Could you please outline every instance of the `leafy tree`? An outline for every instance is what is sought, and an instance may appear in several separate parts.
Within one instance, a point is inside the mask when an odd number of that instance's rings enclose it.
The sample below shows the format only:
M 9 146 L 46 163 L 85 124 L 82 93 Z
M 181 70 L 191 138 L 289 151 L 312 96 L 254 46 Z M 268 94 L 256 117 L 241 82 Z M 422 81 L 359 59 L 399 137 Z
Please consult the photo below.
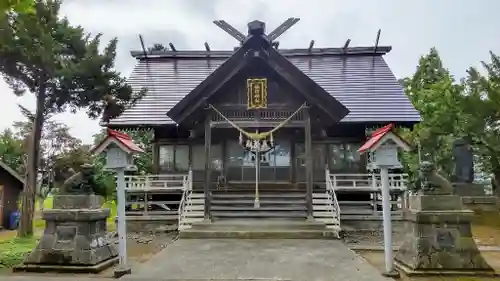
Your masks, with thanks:
M 143 95 L 144 91 L 134 93 L 131 88 L 114 68 L 114 63 L 116 55 L 117 39 L 110 40 L 103 52 L 99 51 L 101 34 L 93 36 L 84 32 L 83 28 L 71 25 L 67 19 L 59 17 L 60 0 L 36 0 L 34 13 L 10 13 L 0 20 L 0 71 L 15 94 L 21 95 L 28 91 L 36 96 L 36 108 L 28 153 L 27 183 L 22 198 L 22 215 L 18 235 L 27 236 L 33 233 L 32 224 L 36 178 L 39 161 L 40 140 L 45 117 L 51 114 L 68 110 L 74 112 L 83 108 L 91 118 L 97 118 L 102 115 L 105 121 L 117 116 L 127 107 L 132 104 Z
M 481 74 L 477 69 L 471 67 L 468 71 L 468 75 L 463 82 L 465 88 L 464 97 L 461 107 L 463 111 L 464 121 L 461 122 L 463 133 L 471 136 L 475 143 L 476 153 L 478 154 L 480 165 L 486 170 L 492 174 L 496 188 L 500 188 L 500 57 L 494 53 L 490 52 L 491 61 L 481 63 L 485 70 L 485 74 Z
M 15 132 L 10 129 L 7 129 L 0 133 L 0 160 L 10 167 L 16 171 L 21 174 L 25 174 L 25 168 L 24 164 L 25 160 L 25 149 L 23 139 L 18 138 L 15 133 Z
M 445 68 L 436 49 L 432 48 L 427 55 L 421 57 L 416 70 L 413 76 L 402 79 L 401 81 L 406 93 L 415 107 L 420 113 L 422 119 L 420 123 L 414 126 L 413 131 L 405 130 L 403 136 L 411 143 L 420 149 L 407 154 L 403 157 L 405 165 L 410 174 L 417 169 L 420 160 L 429 160 L 435 163 L 441 172 L 448 176 L 452 175 L 453 169 L 452 144 L 458 129 L 461 112 L 460 108 L 462 97 L 462 87 L 455 82 L 449 71 Z
M 34 9 L 34 5 L 35 1 L 33 0 L 4 0 L 0 1 L 0 12 L 2 12 L 4 16 L 5 14 L 10 12 L 23 13 L 29 13 L 33 12 Z

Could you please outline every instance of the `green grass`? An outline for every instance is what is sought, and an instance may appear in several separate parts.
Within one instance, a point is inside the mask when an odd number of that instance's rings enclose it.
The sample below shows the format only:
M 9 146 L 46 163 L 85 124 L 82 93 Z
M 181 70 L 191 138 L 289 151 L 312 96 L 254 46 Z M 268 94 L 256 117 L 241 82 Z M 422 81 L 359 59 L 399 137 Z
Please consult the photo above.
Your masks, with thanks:
M 5 270 L 14 266 L 21 263 L 24 259 L 37 245 L 38 239 L 34 237 L 29 238 L 14 238 L 3 241 L 0 241 L 0 270 Z

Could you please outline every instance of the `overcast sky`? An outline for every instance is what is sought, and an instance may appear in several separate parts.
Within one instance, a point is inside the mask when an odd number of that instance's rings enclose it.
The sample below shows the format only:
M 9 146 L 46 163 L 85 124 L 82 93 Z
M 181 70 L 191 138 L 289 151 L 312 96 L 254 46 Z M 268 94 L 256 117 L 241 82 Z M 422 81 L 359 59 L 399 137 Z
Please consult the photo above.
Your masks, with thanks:
M 393 46 L 393 50 L 385 58 L 397 77 L 411 75 L 420 56 L 434 46 L 438 49 L 445 64 L 455 76 L 462 77 L 469 66 L 478 66 L 481 60 L 487 60 L 489 49 L 500 54 L 500 0 L 479 0 L 475 1 L 457 0 L 415 0 L 411 1 L 391 0 L 368 1 L 364 0 L 267 0 L 108 0 L 66 0 L 61 11 L 74 25 L 81 25 L 88 31 L 94 33 L 103 32 L 105 41 L 115 37 L 119 38 L 118 56 L 116 66 L 127 77 L 135 63 L 128 51 L 140 49 L 138 34 L 142 34 L 147 44 L 172 42 L 178 49 L 204 49 L 203 44 L 206 40 L 213 49 L 229 49 L 236 45 L 236 41 L 211 22 L 222 18 L 246 34 L 246 22 L 258 19 L 266 22 L 269 32 L 288 17 L 299 17 L 301 21 L 280 37 L 280 48 L 306 48 L 312 38 L 318 47 L 341 47 L 347 39 L 351 39 L 351 46 L 373 45 L 378 28 L 382 29 L 380 44 Z M 29 108 L 34 109 L 34 99 L 30 94 L 17 99 L 3 81 L 0 81 L 0 92 L 3 96 L 0 105 L 0 129 L 9 128 L 14 121 L 23 119 L 16 104 L 21 103 Z M 61 114 L 53 118 L 64 122 L 70 126 L 73 134 L 88 143 L 92 142 L 92 135 L 99 130 L 98 122 L 89 118 L 83 112 L 76 114 Z

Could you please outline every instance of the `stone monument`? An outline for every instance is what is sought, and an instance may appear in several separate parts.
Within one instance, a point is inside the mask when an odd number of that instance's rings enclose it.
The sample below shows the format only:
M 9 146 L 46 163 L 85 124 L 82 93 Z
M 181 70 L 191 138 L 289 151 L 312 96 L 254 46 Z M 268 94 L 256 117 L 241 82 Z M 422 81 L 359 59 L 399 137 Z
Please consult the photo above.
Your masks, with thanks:
M 468 183 L 472 183 L 474 179 L 474 171 L 473 150 L 471 144 L 470 138 L 462 138 L 454 141 L 453 144 L 453 149 L 452 151 L 455 164 L 455 168 L 454 181 L 459 182 Z
M 494 212 L 498 210 L 497 199 L 493 196 L 486 194 L 486 188 L 487 184 L 481 183 L 474 183 L 474 170 L 473 151 L 470 138 L 462 138 L 454 141 L 453 146 L 453 156 L 455 164 L 455 172 L 453 176 L 453 186 L 455 194 L 461 196 L 464 206 L 475 211 L 481 211 Z
M 110 209 L 102 209 L 103 198 L 94 193 L 98 193 L 97 186 L 94 182 L 93 166 L 84 164 L 81 171 L 71 177 L 64 183 L 59 192 L 53 199 L 53 209 L 43 211 L 43 218 L 46 222 L 45 231 L 37 246 L 22 264 L 14 270 L 35 271 L 91 272 L 95 273 L 115 264 L 118 260 L 117 251 L 114 246 L 107 238 L 107 231 L 106 220 L 110 214 Z
M 408 275 L 425 275 L 434 274 L 438 275 L 449 274 L 458 274 L 493 275 L 494 271 L 485 261 L 472 237 L 471 228 L 471 220 L 474 215 L 472 211 L 464 209 L 460 196 L 453 194 L 453 185 L 438 173 L 432 163 L 425 162 L 420 165 L 420 174 L 421 188 L 417 195 L 411 195 L 409 202 L 409 211 L 407 215 L 408 229 L 404 242 L 395 256 L 396 266 Z

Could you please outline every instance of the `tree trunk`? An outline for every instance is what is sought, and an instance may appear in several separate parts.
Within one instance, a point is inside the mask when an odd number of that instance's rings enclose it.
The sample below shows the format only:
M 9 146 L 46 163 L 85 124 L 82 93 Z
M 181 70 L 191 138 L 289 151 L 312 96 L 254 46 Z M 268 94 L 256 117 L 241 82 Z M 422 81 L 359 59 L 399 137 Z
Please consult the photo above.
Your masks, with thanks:
M 28 151 L 27 176 L 22 195 L 21 217 L 18 232 L 18 237 L 33 236 L 33 221 L 35 202 L 35 193 L 37 185 L 37 174 L 40 155 L 39 153 L 40 147 L 40 140 L 42 132 L 44 120 L 46 89 L 43 82 L 37 94 L 36 101 L 36 108 L 35 119 L 33 123 L 33 128 L 31 133 L 29 147 Z

